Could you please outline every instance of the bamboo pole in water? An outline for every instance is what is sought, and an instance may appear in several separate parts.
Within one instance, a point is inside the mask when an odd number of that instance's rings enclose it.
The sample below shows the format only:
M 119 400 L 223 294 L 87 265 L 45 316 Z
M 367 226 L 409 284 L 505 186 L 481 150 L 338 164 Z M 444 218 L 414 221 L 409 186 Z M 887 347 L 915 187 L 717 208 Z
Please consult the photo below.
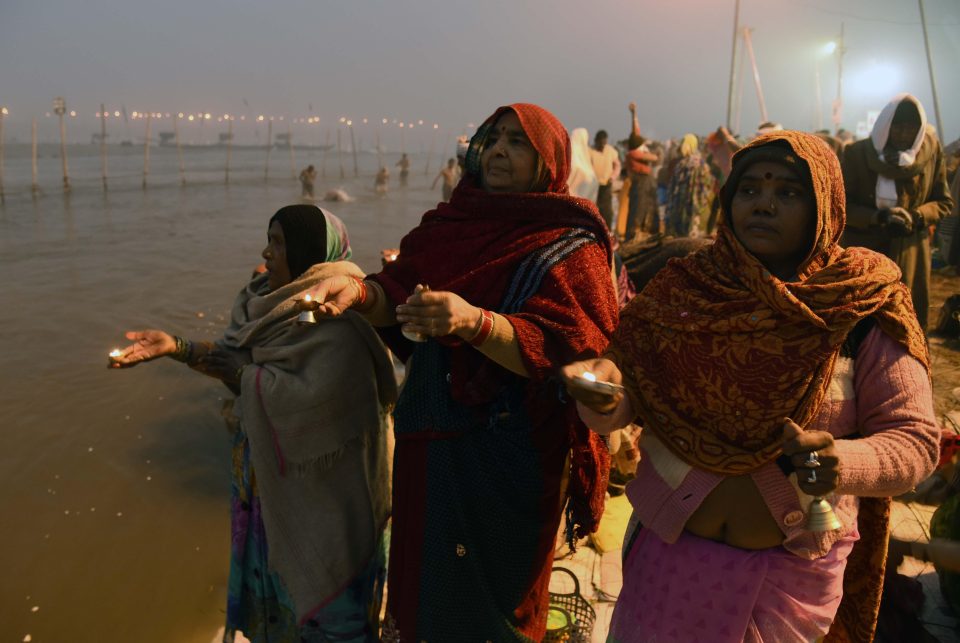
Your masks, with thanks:
M 147 182 L 149 171 L 150 130 L 151 128 L 152 113 L 147 113 L 146 117 L 144 149 L 144 161 L 142 185 L 143 190 L 147 188 Z
M 429 176 L 429 171 L 431 159 L 434 152 L 438 131 L 435 127 L 432 139 L 431 137 L 429 150 L 426 161 L 424 176 Z M 441 160 L 441 168 L 442 166 L 442 158 Z
M 270 153 L 273 145 L 272 140 L 272 120 L 268 122 L 267 145 L 266 152 L 265 173 L 264 175 L 265 181 L 268 181 L 269 171 Z
M 357 148 L 355 139 L 354 130 L 351 122 L 349 122 L 349 127 L 350 131 L 353 160 L 354 178 L 359 176 L 358 169 Z
M 292 134 L 290 121 L 288 119 L 287 124 L 287 132 L 288 146 L 290 158 L 290 162 L 292 178 L 296 181 L 298 179 L 298 175 L 296 169 L 295 159 L 293 146 L 292 141 Z
M 321 171 L 321 176 L 326 179 L 326 168 L 328 151 L 330 147 L 330 131 L 327 127 L 325 137 L 325 143 L 323 153 Z
M 181 185 L 186 185 L 185 170 L 179 133 L 178 121 L 179 119 L 179 114 L 173 114 L 173 119 L 174 135 L 178 158 L 179 172 Z
M 228 126 L 227 140 L 226 143 L 227 147 L 226 151 L 225 172 L 225 184 L 229 184 L 230 180 L 230 168 L 232 145 L 232 140 L 233 136 L 232 131 L 232 118 L 228 118 L 227 122 Z
M 39 193 L 38 175 L 37 152 L 37 120 L 35 116 L 32 120 L 31 135 L 31 156 L 32 176 L 31 193 L 35 198 Z
M 7 112 L 7 107 L 0 107 L 0 204 L 5 203 L 4 182 L 4 118 Z
M 101 102 L 100 111 L 101 123 L 100 144 L 101 166 L 102 182 L 104 191 L 107 191 L 108 187 L 107 159 L 106 138 L 106 117 L 105 106 Z
M 338 126 L 337 133 L 337 145 L 338 159 L 340 175 L 340 179 L 342 180 L 345 178 L 345 174 L 343 165 L 342 154 L 341 130 Z
M 64 118 L 65 107 L 61 107 L 58 111 L 60 131 L 60 141 L 63 181 L 63 188 L 66 193 L 70 190 L 70 186 L 68 172 L 68 166 L 66 144 L 66 126 Z

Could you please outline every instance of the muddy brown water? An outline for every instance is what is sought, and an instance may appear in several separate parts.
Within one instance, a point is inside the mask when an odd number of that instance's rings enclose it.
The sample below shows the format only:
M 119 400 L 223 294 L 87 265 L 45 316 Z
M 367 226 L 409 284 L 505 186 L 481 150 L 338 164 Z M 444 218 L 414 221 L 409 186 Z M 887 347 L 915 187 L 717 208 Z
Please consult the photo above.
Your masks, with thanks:
M 122 372 L 105 369 L 109 349 L 124 344 L 123 330 L 153 327 L 199 339 L 219 337 L 234 297 L 260 259 L 269 217 L 281 206 L 299 201 L 300 185 L 290 177 L 289 157 L 275 153 L 270 182 L 263 182 L 263 153 L 233 151 L 233 184 L 223 185 L 223 150 L 188 151 L 188 186 L 178 185 L 175 151 L 153 149 L 150 186 L 141 190 L 140 155 L 112 158 L 110 190 L 101 191 L 96 147 L 71 148 L 74 190 L 65 198 L 59 189 L 59 159 L 41 157 L 43 195 L 34 201 L 30 194 L 29 158 L 15 146 L 6 159 L 6 202 L 0 209 L 0 362 L 3 366 L 0 384 L 0 558 L 0 639 L 5 641 L 76 642 L 209 643 L 223 622 L 229 551 L 229 442 L 219 411 L 227 389 L 168 359 Z M 378 269 L 381 248 L 392 247 L 439 198 L 429 187 L 439 162 L 424 176 L 424 158 L 415 156 L 408 189 L 398 189 L 394 172 L 392 191 L 383 199 L 372 192 L 376 155 L 361 155 L 361 177 L 340 180 L 335 154 L 331 154 L 316 193 L 342 185 L 357 201 L 325 205 L 347 222 L 356 261 L 367 271 Z M 299 152 L 302 166 L 311 161 L 320 168 L 322 154 Z

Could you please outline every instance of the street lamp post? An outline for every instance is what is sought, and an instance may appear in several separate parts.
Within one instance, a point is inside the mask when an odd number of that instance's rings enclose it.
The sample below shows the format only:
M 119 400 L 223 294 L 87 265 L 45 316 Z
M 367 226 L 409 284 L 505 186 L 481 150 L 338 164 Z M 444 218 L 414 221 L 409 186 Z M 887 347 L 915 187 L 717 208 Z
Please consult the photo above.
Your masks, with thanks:
M 354 178 L 358 177 L 358 166 L 357 149 L 353 125 L 353 121 L 348 119 L 347 123 L 350 133 L 353 160 Z
M 70 185 L 68 175 L 68 165 L 66 147 L 66 128 L 64 118 L 66 112 L 65 101 L 63 97 L 56 97 L 53 101 L 53 106 L 54 112 L 59 117 L 60 141 L 62 165 L 63 183 L 63 188 L 65 192 L 70 192 Z

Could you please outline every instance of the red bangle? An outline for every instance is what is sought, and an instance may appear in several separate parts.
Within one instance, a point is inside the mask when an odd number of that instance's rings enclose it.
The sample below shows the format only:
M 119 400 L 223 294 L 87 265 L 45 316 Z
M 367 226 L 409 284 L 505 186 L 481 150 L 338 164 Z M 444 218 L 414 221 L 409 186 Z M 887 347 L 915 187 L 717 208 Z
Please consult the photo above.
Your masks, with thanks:
M 481 308 L 481 317 L 479 327 L 476 333 L 467 341 L 472 345 L 476 347 L 480 346 L 488 339 L 492 332 L 494 324 L 494 318 L 493 313 Z
M 350 277 L 355 280 L 357 287 L 358 285 L 359 295 L 357 301 L 354 302 L 354 305 L 363 305 L 367 300 L 367 287 L 363 279 L 355 277 Z

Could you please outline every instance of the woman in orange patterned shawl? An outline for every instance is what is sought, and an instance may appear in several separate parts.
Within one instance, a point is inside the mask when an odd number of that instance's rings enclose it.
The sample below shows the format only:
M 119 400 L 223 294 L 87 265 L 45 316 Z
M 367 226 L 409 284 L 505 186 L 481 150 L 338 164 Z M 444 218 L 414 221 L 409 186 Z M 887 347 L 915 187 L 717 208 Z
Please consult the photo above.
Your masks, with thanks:
M 587 425 L 602 434 L 634 420 L 643 425 L 641 466 L 627 493 L 634 507 L 634 524 L 625 549 L 624 586 L 613 618 L 610 640 L 810 641 L 830 633 L 830 640 L 869 640 L 873 633 L 885 558 L 889 497 L 904 492 L 931 473 L 936 462 L 938 431 L 933 414 L 925 341 L 895 264 L 875 252 L 838 246 L 845 220 L 843 181 L 836 155 L 816 136 L 786 131 L 762 136 L 736 154 L 731 174 L 721 194 L 723 212 L 716 243 L 686 258 L 672 260 L 628 306 L 605 358 L 570 364 L 563 373 Z M 807 530 L 806 514 L 812 496 L 828 496 L 842 525 L 826 533 Z M 625 387 L 626 395 L 595 392 L 582 382 L 584 372 Z

